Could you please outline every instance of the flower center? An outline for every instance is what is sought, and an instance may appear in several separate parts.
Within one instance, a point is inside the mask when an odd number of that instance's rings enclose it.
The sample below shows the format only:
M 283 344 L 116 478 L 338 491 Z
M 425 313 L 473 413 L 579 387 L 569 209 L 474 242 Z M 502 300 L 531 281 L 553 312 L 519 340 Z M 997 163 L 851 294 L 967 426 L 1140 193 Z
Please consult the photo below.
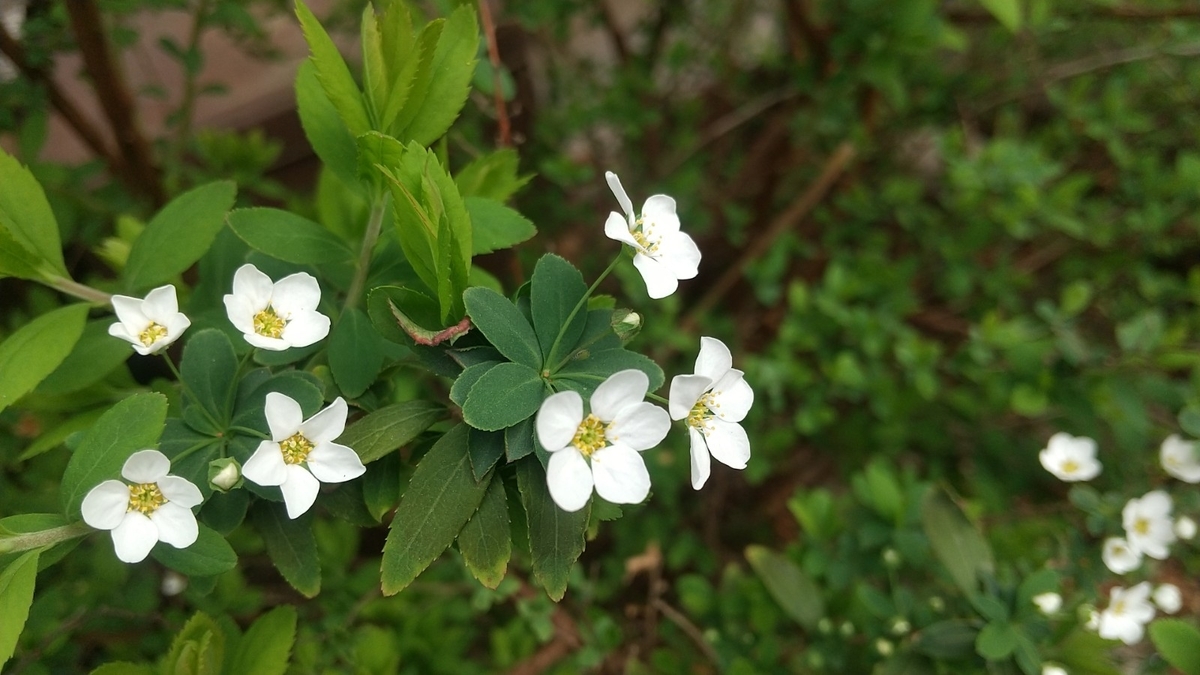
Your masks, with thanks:
M 1124 600 L 1118 600 L 1112 607 L 1112 613 L 1115 615 L 1121 615 L 1125 613 L 1126 609 L 1126 604 Z
M 253 327 L 255 332 L 260 335 L 271 338 L 280 338 L 283 330 L 288 322 L 284 318 L 280 317 L 272 307 L 268 305 L 266 308 L 255 315 L 253 321 Z
M 653 223 L 646 224 L 643 218 L 639 217 L 635 222 L 637 226 L 631 233 L 631 234 L 639 246 L 648 255 L 653 255 L 659 247 L 659 242 L 655 239 L 651 239 L 648 233 L 653 228 Z
M 1150 523 L 1148 519 L 1144 518 L 1139 518 L 1135 520 L 1134 527 L 1135 532 L 1141 535 L 1148 535 L 1150 531 Z
M 686 420 L 687 425 L 703 431 L 709 426 L 709 422 L 714 416 L 712 408 L 720 406 L 715 401 L 713 392 L 708 392 L 700 397 L 689 413 Z
M 166 337 L 168 332 L 164 326 L 155 322 L 151 322 L 138 336 L 140 341 L 145 347 L 149 347 L 162 338 Z
M 307 457 L 314 447 L 313 443 L 299 433 L 297 433 L 279 443 L 285 463 L 291 465 L 299 464 L 305 461 Z
M 596 451 L 608 445 L 604 423 L 593 414 L 589 414 L 579 425 L 571 443 L 584 457 L 589 457 Z
M 1067 459 L 1062 463 L 1061 468 L 1064 473 L 1069 474 L 1077 473 L 1081 468 L 1079 463 L 1072 459 Z
M 167 501 L 156 483 L 143 483 L 128 486 L 130 495 L 127 512 L 138 511 L 145 515 L 149 516 Z

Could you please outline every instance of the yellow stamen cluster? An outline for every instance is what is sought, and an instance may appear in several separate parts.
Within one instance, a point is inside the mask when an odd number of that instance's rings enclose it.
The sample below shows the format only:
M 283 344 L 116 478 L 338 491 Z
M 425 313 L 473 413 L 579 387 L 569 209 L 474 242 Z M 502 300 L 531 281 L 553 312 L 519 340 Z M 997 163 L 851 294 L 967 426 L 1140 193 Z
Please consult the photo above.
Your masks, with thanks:
M 635 222 L 636 228 L 630 232 L 633 238 L 646 254 L 651 255 L 655 253 L 659 247 L 659 242 L 651 240 L 647 234 L 648 228 L 645 226 L 643 218 L 639 217 Z
M 582 454 L 586 457 L 590 457 L 594 452 L 608 445 L 604 423 L 593 414 L 589 414 L 579 425 L 571 443 Z
M 149 516 L 167 501 L 156 483 L 142 483 L 128 486 L 130 495 L 127 512 L 138 511 L 145 515 Z
M 149 347 L 159 340 L 167 336 L 168 330 L 163 326 L 152 321 L 138 336 L 140 341 L 145 347 Z
M 313 443 L 299 433 L 297 433 L 279 443 L 285 463 L 291 465 L 299 464 L 306 461 L 307 457 L 314 447 Z
M 270 338 L 280 338 L 283 330 L 287 323 L 285 319 L 279 316 L 271 305 L 254 315 L 253 326 L 255 333 Z
M 700 397 L 689 413 L 686 419 L 687 425 L 703 431 L 708 425 L 708 423 L 714 416 L 712 408 L 720 406 L 715 402 L 713 393 L 709 392 Z
M 1134 523 L 1134 531 L 1141 535 L 1148 535 L 1150 531 L 1150 523 L 1148 519 L 1144 518 L 1137 518 Z
M 1079 463 L 1072 459 L 1067 459 L 1062 464 L 1061 469 L 1064 474 L 1076 474 L 1081 468 Z

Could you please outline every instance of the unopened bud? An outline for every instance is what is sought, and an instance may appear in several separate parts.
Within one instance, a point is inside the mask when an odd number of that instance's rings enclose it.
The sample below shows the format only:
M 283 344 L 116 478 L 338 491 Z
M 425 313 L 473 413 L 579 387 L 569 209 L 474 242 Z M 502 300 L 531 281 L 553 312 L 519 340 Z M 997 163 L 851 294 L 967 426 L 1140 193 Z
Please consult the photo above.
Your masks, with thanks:
M 894 568 L 898 567 L 902 561 L 902 559 L 898 551 L 892 548 L 886 548 L 882 553 L 883 562 L 889 567 Z
M 161 591 L 164 596 L 172 597 L 180 594 L 188 587 L 188 578 L 172 570 L 167 570 L 164 575 L 161 582 Z
M 839 629 L 839 633 L 844 637 L 849 637 L 853 636 L 855 632 L 855 626 L 851 621 L 847 620 L 840 625 Z
M 875 648 L 879 655 L 885 657 L 890 656 L 894 651 L 894 646 L 892 642 L 884 638 L 880 638 L 875 641 Z
M 1060 666 L 1052 664 L 1044 664 L 1040 675 L 1068 675 L 1068 671 Z
M 834 630 L 834 623 L 829 617 L 823 617 L 818 621 L 817 628 L 820 633 L 824 635 L 832 634 Z
M 240 464 L 234 458 L 219 458 L 209 463 L 209 483 L 212 488 L 221 492 L 227 492 L 242 485 L 243 481 Z
M 911 629 L 911 625 L 907 620 L 902 617 L 895 617 L 891 623 L 890 630 L 893 634 L 898 636 L 907 634 Z
M 611 319 L 611 327 L 620 340 L 624 343 L 628 342 L 639 333 L 642 325 L 642 318 L 640 314 L 628 309 L 620 308 L 613 311 Z
M 1187 516 L 1182 516 L 1175 521 L 1174 529 L 1177 536 L 1183 540 L 1191 540 L 1197 535 L 1197 523 L 1191 518 Z
M 929 607 L 935 612 L 941 612 L 945 610 L 945 601 L 939 596 L 933 596 L 928 599 Z

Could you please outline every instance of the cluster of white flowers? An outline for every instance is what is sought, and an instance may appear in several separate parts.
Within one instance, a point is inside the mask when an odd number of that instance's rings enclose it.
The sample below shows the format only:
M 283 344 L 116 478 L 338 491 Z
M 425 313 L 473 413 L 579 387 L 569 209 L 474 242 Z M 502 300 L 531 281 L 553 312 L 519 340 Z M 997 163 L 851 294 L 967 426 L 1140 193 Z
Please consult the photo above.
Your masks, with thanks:
M 1153 589 L 1150 583 L 1145 581 L 1128 588 L 1117 587 L 1111 588 L 1109 605 L 1106 609 L 1094 615 L 1087 625 L 1097 631 L 1100 636 L 1107 639 L 1117 639 L 1131 645 L 1140 642 L 1144 635 L 1145 627 L 1154 617 L 1157 609 L 1169 614 L 1177 613 L 1182 608 L 1182 596 L 1178 587 L 1172 584 L 1162 584 Z

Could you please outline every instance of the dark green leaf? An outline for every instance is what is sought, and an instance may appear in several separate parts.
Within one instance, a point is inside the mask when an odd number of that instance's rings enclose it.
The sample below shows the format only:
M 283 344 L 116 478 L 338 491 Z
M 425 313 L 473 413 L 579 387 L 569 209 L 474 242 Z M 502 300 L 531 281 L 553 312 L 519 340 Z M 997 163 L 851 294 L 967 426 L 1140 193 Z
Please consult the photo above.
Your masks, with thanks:
M 446 416 L 446 409 L 432 402 L 420 400 L 415 400 L 384 407 L 366 416 L 347 427 L 338 442 L 355 450 L 364 463 L 370 463 L 409 443 L 433 424 Z
M 398 454 L 390 453 L 371 465 L 363 479 L 363 498 L 368 511 L 376 522 L 382 521 L 384 515 L 396 507 L 400 498 L 401 483 L 400 476 L 400 459 Z
M 54 371 L 68 356 L 84 331 L 88 308 L 81 303 L 60 308 L 42 315 L 17 330 L 0 344 L 0 406 L 0 412 L 35 387 Z
M 486 254 L 499 250 L 510 248 L 533 237 L 537 231 L 533 223 L 516 211 L 495 200 L 478 197 L 465 197 L 464 202 L 471 219 L 472 229 L 472 251 L 474 255 Z
M 5 617 L 0 623 L 0 667 L 14 654 L 18 639 L 25 625 L 33 599 L 40 550 L 33 550 L 24 553 L 0 572 L 0 616 Z
M 522 364 L 506 362 L 496 365 L 483 374 L 472 387 L 462 408 L 464 421 L 474 428 L 486 431 L 497 431 L 513 425 L 533 415 L 549 391 L 538 372 Z
M 950 573 L 956 584 L 969 596 L 978 593 L 978 574 L 982 572 L 992 573 L 994 566 L 991 548 L 978 530 L 970 523 L 957 507 L 944 496 L 940 490 L 932 489 L 926 493 L 921 506 L 921 523 L 935 554 Z
M 788 616 L 807 629 L 812 630 L 825 614 L 825 610 L 822 593 L 813 581 L 793 562 L 785 556 L 762 546 L 753 545 L 747 548 L 745 554 L 747 559 L 772 596 Z
M 535 417 L 531 417 L 504 430 L 505 454 L 507 461 L 511 463 L 534 452 L 537 448 L 534 438 Z
M 294 520 L 287 518 L 283 505 L 263 502 L 256 505 L 251 514 L 254 525 L 263 538 L 269 556 L 285 580 L 305 597 L 312 598 L 319 593 L 321 586 L 321 572 L 317 546 L 312 530 L 312 516 L 311 512 Z
M 451 388 L 450 395 L 451 401 L 462 407 L 465 403 L 471 389 L 479 379 L 487 372 L 500 363 L 499 361 L 487 361 L 468 366 L 458 376 Z
M 68 278 L 63 259 L 58 225 L 41 186 L 29 171 L 14 158 L 0 148 L 0 185 L 5 186 L 0 192 L 0 229 L 5 235 L 0 244 L 0 250 L 5 250 L 4 241 L 12 242 L 32 255 L 37 267 Z
M 283 675 L 287 669 L 292 648 L 296 636 L 297 617 L 295 609 L 289 605 L 282 605 L 275 608 L 261 616 L 253 623 L 239 641 L 228 672 L 261 675 Z
M 469 440 L 469 452 L 473 475 L 478 482 L 488 473 L 505 454 L 505 433 L 481 431 L 477 429 L 471 429 Z
M 224 444 L 224 440 L 198 432 L 178 418 L 168 418 L 166 422 L 159 444 L 160 451 L 172 461 L 171 473 L 187 479 L 198 487 L 206 498 L 212 493 L 207 479 L 209 462 L 218 457 Z
M 271 377 L 254 388 L 238 406 L 231 424 L 259 430 L 265 433 L 269 431 L 264 412 L 266 395 L 271 392 L 278 392 L 286 395 L 298 402 L 306 419 L 320 410 L 324 402 L 324 397 L 318 379 L 310 373 L 299 371 L 285 371 Z
M 215 431 L 222 431 L 227 424 L 230 416 L 234 391 L 234 379 L 237 375 L 238 361 L 231 342 L 225 333 L 217 329 L 205 329 L 193 335 L 184 348 L 180 369 L 181 376 L 187 388 L 184 395 L 184 411 L 193 405 L 198 405 L 219 425 Z
M 545 254 L 538 260 L 531 281 L 530 297 L 534 328 L 546 365 L 555 366 L 574 351 L 587 323 L 587 310 L 582 304 L 588 289 L 580 272 L 566 260 L 554 254 Z
M 123 273 L 125 286 L 132 290 L 146 289 L 169 281 L 189 268 L 203 256 L 224 224 L 226 213 L 232 208 L 236 193 L 235 183 L 228 181 L 218 181 L 195 188 L 175 198 L 156 214 L 133 243 Z
M 335 381 L 345 396 L 352 399 L 362 395 L 375 380 L 383 364 L 383 350 L 380 336 L 374 329 L 369 318 L 360 310 L 352 308 L 342 314 L 330 337 L 328 357 L 331 371 Z
M 457 538 L 458 546 L 468 569 L 484 586 L 495 589 L 504 578 L 511 553 L 511 539 L 506 498 L 503 482 L 497 477 L 492 480 L 484 497 L 475 513 L 463 527 Z
M 280 260 L 297 264 L 319 264 L 340 262 L 352 260 L 354 255 L 342 240 L 327 229 L 307 219 L 284 210 L 269 208 L 247 208 L 234 210 L 228 214 L 227 222 L 232 230 L 244 241 L 254 249 Z
M 545 471 L 535 458 L 530 457 L 517 464 L 518 485 L 526 515 L 534 581 L 545 589 L 552 600 L 559 601 L 565 594 L 571 569 L 584 549 L 586 532 L 589 520 L 590 506 L 573 513 L 564 511 L 553 502 L 548 490 Z
M 202 521 L 217 532 L 227 536 L 240 526 L 246 516 L 249 503 L 249 494 L 247 490 L 241 489 L 236 489 L 227 493 L 213 492 L 204 502 L 200 515 Z
M 474 324 L 500 353 L 511 361 L 538 370 L 542 367 L 541 351 L 533 328 L 513 303 L 494 291 L 477 287 L 467 290 L 463 295 L 467 312 Z
M 181 550 L 163 542 L 156 544 L 152 551 L 153 557 L 171 569 L 188 576 L 215 576 L 233 569 L 237 564 L 237 556 L 224 537 L 202 523 L 199 527 L 199 535 L 195 543 Z
M 913 645 L 915 650 L 937 659 L 958 660 L 968 657 L 973 653 L 978 630 L 965 620 L 954 619 L 937 622 L 922 629 L 917 634 Z
M 646 373 L 649 379 L 649 391 L 654 392 L 662 386 L 665 378 L 662 370 L 654 361 L 643 355 L 621 348 L 597 351 L 581 350 L 552 376 L 552 382 L 558 390 L 567 389 L 578 391 L 586 400 L 601 383 L 614 373 L 628 369 L 636 369 Z

